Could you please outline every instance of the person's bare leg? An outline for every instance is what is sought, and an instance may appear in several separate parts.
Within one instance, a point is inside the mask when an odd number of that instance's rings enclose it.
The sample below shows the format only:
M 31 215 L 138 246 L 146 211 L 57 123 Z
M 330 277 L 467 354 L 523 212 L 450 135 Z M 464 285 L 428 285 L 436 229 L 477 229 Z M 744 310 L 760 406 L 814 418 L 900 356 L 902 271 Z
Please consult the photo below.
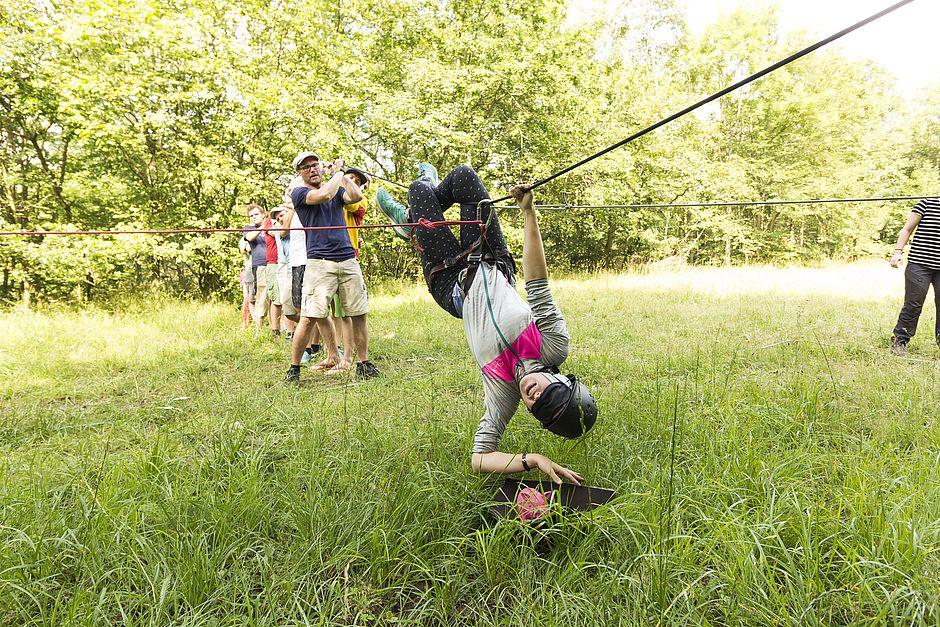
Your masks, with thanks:
M 305 349 L 308 346 L 309 338 L 315 325 L 314 319 L 307 317 L 301 317 L 296 327 L 291 347 L 292 359 L 290 365 L 299 366 Z
M 280 332 L 282 306 L 271 303 L 269 311 L 269 326 L 272 332 Z
M 333 326 L 336 342 L 338 348 L 343 339 L 344 339 L 344 335 L 342 323 L 342 319 L 337 317 L 331 314 L 329 319 Z
M 250 311 L 250 304 L 249 299 L 248 286 L 243 284 L 242 287 L 243 298 L 242 305 L 242 309 L 241 328 L 244 329 L 248 326 L 251 320 Z
M 327 370 L 335 368 L 341 361 L 338 352 L 336 341 L 335 331 L 332 320 L 328 317 L 315 319 L 320 333 L 320 342 L 327 352 L 327 356 L 324 360 L 313 366 L 313 370 Z
M 353 326 L 351 317 L 347 316 L 339 319 L 339 322 L 342 328 L 342 336 L 344 347 L 344 355 L 343 362 L 348 365 L 352 364 L 356 345 L 353 330 Z
M 263 330 L 263 322 L 266 317 L 269 317 L 269 301 L 264 300 L 260 292 L 262 289 L 266 289 L 266 287 L 259 287 L 259 292 L 256 296 L 256 301 L 253 307 L 253 312 L 255 319 L 256 330 L 259 332 Z
M 321 341 L 320 332 L 319 326 L 314 325 L 310 334 L 309 338 L 309 342 L 308 346 L 312 347 L 316 345 L 316 346 L 320 346 Z
M 355 344 L 357 357 L 357 361 L 361 362 L 369 360 L 368 340 L 367 313 L 362 315 L 351 317 L 351 330 Z
M 326 371 L 326 374 L 333 375 L 344 373 L 351 369 L 353 363 L 354 345 L 352 341 L 352 336 L 351 325 L 348 317 L 333 318 L 337 335 L 342 337 L 344 345 L 342 357 L 333 367 Z

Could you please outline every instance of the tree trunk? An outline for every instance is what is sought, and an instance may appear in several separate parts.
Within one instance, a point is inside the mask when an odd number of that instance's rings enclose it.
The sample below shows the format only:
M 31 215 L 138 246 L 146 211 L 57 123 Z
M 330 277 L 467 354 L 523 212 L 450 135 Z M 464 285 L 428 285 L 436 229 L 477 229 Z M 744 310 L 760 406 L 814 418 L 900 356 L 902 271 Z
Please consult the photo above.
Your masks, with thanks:
M 610 220 L 607 228 L 605 244 L 605 258 L 609 264 L 610 262 L 612 254 L 612 249 L 615 238 L 616 230 L 616 221 Z M 600 266 L 600 263 L 596 264 Z
M 52 190 L 58 204 L 63 211 L 63 216 L 67 221 L 71 222 L 71 206 L 65 199 L 62 193 L 63 189 L 61 181 L 65 173 L 65 166 L 64 161 L 59 176 L 52 169 L 51 164 L 47 161 L 45 151 L 40 144 L 38 136 L 34 133 L 28 133 L 27 137 L 33 146 L 40 163 L 41 168 L 52 184 Z

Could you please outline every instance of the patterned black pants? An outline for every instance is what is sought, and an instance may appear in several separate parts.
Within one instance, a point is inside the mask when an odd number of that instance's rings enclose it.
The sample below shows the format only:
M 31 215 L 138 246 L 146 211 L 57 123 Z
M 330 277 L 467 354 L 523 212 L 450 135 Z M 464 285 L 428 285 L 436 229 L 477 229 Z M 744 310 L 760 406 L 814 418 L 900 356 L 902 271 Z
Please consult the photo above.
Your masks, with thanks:
M 480 227 L 475 224 L 462 224 L 460 228 L 460 242 L 448 227 L 437 228 L 415 227 L 415 237 L 420 250 L 421 262 L 428 285 L 429 291 L 439 305 L 454 317 L 461 317 L 453 302 L 453 290 L 461 270 L 467 266 L 464 260 L 431 276 L 431 269 L 466 250 L 480 237 Z M 436 188 L 426 180 L 420 179 L 412 183 L 409 190 L 410 220 L 416 222 L 422 218 L 431 221 L 444 221 L 444 211 L 455 204 L 460 204 L 460 221 L 477 220 L 477 208 L 479 201 L 490 197 L 475 171 L 468 166 L 460 166 L 451 171 Z M 494 214 L 486 232 L 486 240 L 493 253 L 502 260 L 514 275 L 516 268 L 501 231 L 498 215 Z M 489 217 L 490 207 L 485 206 L 479 218 L 485 223 Z

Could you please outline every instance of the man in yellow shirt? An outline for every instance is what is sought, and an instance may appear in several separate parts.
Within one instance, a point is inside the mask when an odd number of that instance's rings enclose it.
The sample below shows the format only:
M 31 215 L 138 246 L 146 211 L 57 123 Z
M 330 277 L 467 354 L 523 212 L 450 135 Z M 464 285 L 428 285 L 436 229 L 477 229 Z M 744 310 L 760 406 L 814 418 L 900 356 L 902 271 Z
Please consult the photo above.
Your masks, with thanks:
M 350 228 L 348 230 L 350 242 L 355 250 L 358 259 L 360 248 L 363 242 L 359 235 L 357 227 L 363 223 L 366 211 L 366 204 L 364 198 L 357 203 L 344 206 L 344 210 L 346 223 Z M 356 168 L 347 168 L 347 174 L 353 176 L 364 193 L 371 182 L 371 178 L 362 171 Z
M 359 235 L 357 227 L 363 223 L 366 211 L 366 204 L 364 198 L 358 202 L 344 206 L 344 215 L 348 230 L 349 239 L 358 260 L 363 241 Z M 351 317 L 347 316 L 338 298 L 334 295 L 333 304 L 333 312 L 336 325 L 340 332 L 345 350 L 350 350 L 353 345 L 353 330 Z M 357 168 L 347 167 L 347 175 L 351 176 L 364 194 L 372 178 Z M 380 376 L 380 371 L 369 361 L 357 364 L 357 374 L 361 376 L 370 377 Z

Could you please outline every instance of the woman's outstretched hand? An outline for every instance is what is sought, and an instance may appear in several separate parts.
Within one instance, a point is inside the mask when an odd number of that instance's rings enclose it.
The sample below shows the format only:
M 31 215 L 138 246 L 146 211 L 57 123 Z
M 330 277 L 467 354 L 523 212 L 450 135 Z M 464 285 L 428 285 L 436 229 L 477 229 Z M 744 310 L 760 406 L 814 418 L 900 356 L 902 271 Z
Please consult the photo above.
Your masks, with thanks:
M 545 456 L 537 453 L 527 454 L 527 464 L 523 463 L 522 455 L 518 454 L 495 451 L 487 453 L 472 453 L 472 468 L 475 473 L 491 473 L 506 474 L 517 473 L 537 469 L 552 480 L 555 484 L 560 484 L 564 481 L 577 485 L 581 485 L 582 478 L 580 474 L 553 462 Z
M 533 454 L 528 457 L 530 462 L 534 461 L 541 472 L 549 477 L 555 484 L 561 484 L 563 480 L 576 485 L 580 486 L 583 479 L 579 474 L 558 464 L 553 462 L 545 456 L 540 454 Z
M 524 211 L 533 211 L 533 194 L 531 189 L 525 185 L 516 185 L 511 189 L 509 193 L 517 202 L 520 208 Z

